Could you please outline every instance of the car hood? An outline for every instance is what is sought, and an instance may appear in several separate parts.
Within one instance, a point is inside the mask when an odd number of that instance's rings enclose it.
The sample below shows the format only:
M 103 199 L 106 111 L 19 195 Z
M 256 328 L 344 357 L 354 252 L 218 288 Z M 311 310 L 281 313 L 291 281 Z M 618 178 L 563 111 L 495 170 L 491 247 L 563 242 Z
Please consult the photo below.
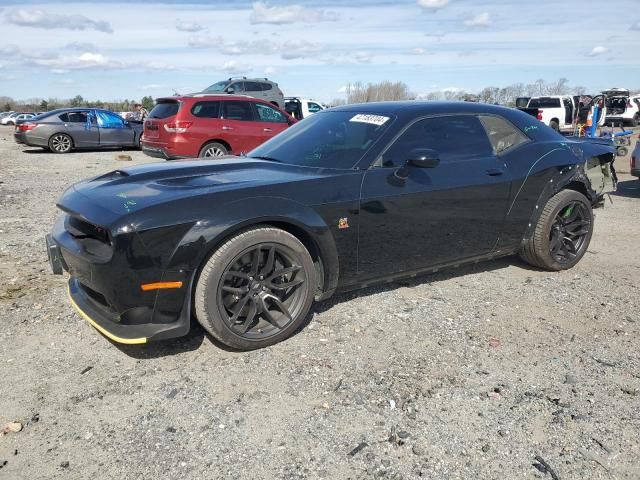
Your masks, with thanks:
M 243 190 L 256 187 L 315 178 L 332 174 L 332 170 L 296 166 L 242 157 L 229 157 L 225 159 L 212 161 L 179 161 L 168 163 L 157 163 L 116 170 L 101 176 L 75 184 L 64 193 L 58 204 L 61 209 L 71 213 L 79 213 L 86 217 L 84 212 L 90 209 L 88 202 L 105 213 L 107 211 L 119 217 L 152 206 L 178 200 L 184 198 L 232 190 Z

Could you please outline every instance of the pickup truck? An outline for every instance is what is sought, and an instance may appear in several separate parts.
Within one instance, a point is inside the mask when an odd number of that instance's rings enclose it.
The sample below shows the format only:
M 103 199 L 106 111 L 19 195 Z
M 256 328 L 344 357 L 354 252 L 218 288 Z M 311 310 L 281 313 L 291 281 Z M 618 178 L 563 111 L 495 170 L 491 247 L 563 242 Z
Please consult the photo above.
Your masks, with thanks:
M 325 109 L 325 107 L 316 101 L 304 98 L 296 97 L 285 97 L 285 108 L 286 112 L 297 120 L 301 120 L 321 110 Z
M 519 109 L 531 115 L 557 131 L 572 131 L 574 126 L 574 118 L 577 112 L 576 105 L 572 96 L 540 96 L 530 98 L 527 106 Z

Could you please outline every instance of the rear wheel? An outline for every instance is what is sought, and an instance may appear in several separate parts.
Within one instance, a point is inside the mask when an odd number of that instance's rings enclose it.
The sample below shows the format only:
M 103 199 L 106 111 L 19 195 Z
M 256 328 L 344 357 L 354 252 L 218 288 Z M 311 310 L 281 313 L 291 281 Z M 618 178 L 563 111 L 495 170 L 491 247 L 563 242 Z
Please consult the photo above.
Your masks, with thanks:
M 226 147 L 222 144 L 217 142 L 210 142 L 205 145 L 199 152 L 199 157 L 204 158 L 211 158 L 220 157 L 228 155 L 228 151 Z
M 549 125 L 553 130 L 558 131 L 559 131 L 559 123 L 556 121 L 552 120 Z
M 66 153 L 70 152 L 73 146 L 73 142 L 70 136 L 62 133 L 58 133 L 53 135 L 49 140 L 48 145 L 50 150 L 54 153 Z
M 585 196 L 578 192 L 571 190 L 563 190 L 550 199 L 545 206 L 539 218 L 532 236 L 527 240 L 520 252 L 521 259 L 534 266 L 553 271 L 568 269 L 576 265 L 585 253 L 590 242 L 593 230 L 593 214 L 591 205 Z
M 635 114 L 633 118 L 629 121 L 631 127 L 637 127 L 640 123 L 640 114 Z
M 291 336 L 303 323 L 312 303 L 316 284 L 314 263 L 304 245 L 292 235 L 282 230 L 269 227 L 260 227 L 247 230 L 232 237 L 215 251 L 203 268 L 196 286 L 195 297 L 195 311 L 198 321 L 215 338 L 233 349 L 246 350 L 261 348 L 274 344 Z

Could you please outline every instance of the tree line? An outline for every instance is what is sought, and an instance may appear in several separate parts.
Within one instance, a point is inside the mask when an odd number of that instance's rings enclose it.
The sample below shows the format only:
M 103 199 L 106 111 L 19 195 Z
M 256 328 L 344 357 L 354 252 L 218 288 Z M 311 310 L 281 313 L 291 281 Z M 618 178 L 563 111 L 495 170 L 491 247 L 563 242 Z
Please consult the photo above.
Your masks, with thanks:
M 364 103 L 376 101 L 410 100 L 459 101 L 472 101 L 509 106 L 515 106 L 517 97 L 527 97 L 551 95 L 581 95 L 590 94 L 594 95 L 600 92 L 590 92 L 583 86 L 571 86 L 568 79 L 562 78 L 551 82 L 540 79 L 528 84 L 522 83 L 516 83 L 502 87 L 492 86 L 486 87 L 478 92 L 470 92 L 460 89 L 452 88 L 419 94 L 413 93 L 405 82 L 396 82 L 384 81 L 377 84 L 358 82 L 348 84 L 345 88 L 345 98 L 336 98 L 330 104 L 334 106 L 347 103 Z M 640 89 L 631 90 L 632 94 L 640 93 Z
M 33 98 L 19 101 L 7 96 L 0 96 L 0 108 L 4 111 L 44 112 L 61 108 L 80 107 L 85 107 L 102 108 L 117 112 L 129 112 L 134 110 L 134 105 L 138 103 L 142 104 L 147 110 L 151 110 L 155 104 L 154 99 L 150 96 L 144 96 L 140 100 L 130 99 L 112 101 L 92 100 L 85 99 L 80 95 L 76 95 L 75 97 L 68 99 L 50 98 L 46 99 L 38 98 Z

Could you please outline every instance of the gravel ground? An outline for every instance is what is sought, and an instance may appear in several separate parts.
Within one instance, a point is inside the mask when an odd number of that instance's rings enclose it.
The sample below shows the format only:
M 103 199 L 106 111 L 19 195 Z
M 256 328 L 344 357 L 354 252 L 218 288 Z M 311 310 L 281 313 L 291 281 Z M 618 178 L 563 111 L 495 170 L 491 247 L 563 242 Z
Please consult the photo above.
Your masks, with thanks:
M 348 479 L 462 479 L 481 478 L 640 479 L 640 247 L 640 181 L 622 173 L 620 190 L 597 215 L 595 231 L 588 253 L 575 269 L 560 273 L 538 272 L 513 257 L 339 296 L 316 306 L 308 328 L 286 342 L 261 351 L 239 354 L 221 349 L 197 327 L 184 339 L 142 346 L 115 346 L 74 313 L 66 298 L 65 278 L 50 274 L 42 239 L 56 218 L 55 201 L 68 184 L 125 165 L 153 161 L 138 151 L 129 152 L 134 162 L 116 162 L 117 151 L 74 153 L 60 156 L 14 145 L 10 129 L 0 129 L 0 360 L 1 370 L 0 423 L 20 421 L 24 430 L 0 436 L 0 478 L 21 479 L 57 478 Z M 618 160 L 619 170 L 628 170 L 628 158 Z

